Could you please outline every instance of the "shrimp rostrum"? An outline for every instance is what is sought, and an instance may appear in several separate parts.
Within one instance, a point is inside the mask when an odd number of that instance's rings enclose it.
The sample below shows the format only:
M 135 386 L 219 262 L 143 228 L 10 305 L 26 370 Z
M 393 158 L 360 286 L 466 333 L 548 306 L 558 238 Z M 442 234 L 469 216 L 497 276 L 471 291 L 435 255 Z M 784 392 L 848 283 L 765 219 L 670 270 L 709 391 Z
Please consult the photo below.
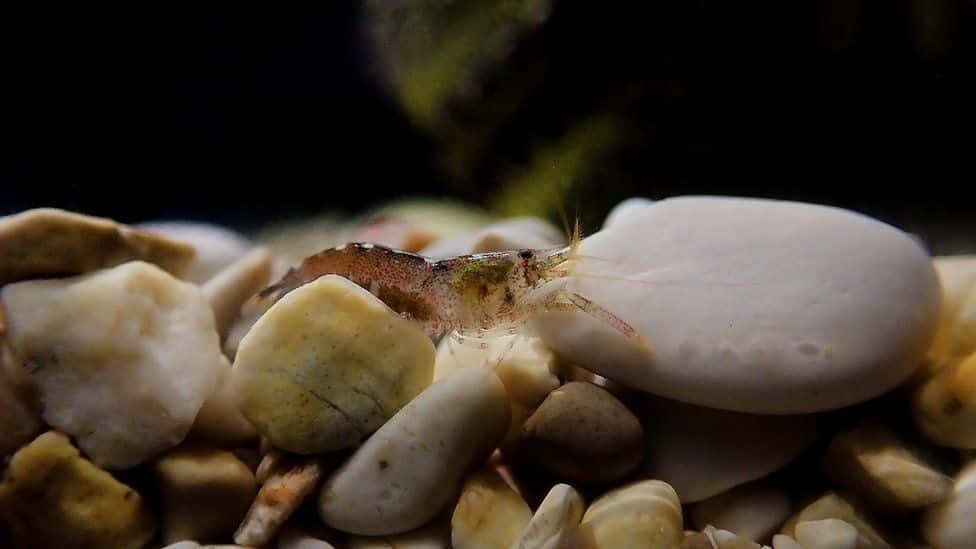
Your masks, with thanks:
M 292 290 L 321 276 L 333 274 L 346 278 L 369 291 L 401 315 L 418 323 L 431 338 L 453 331 L 463 336 L 483 337 L 516 332 L 535 314 L 546 311 L 580 310 L 606 323 L 634 342 L 640 342 L 640 337 L 627 323 L 582 295 L 567 291 L 564 284 L 549 288 L 550 284 L 571 275 L 576 245 L 546 250 L 527 249 L 475 254 L 435 260 L 415 254 L 366 243 L 350 243 L 326 250 L 305 259 L 299 267 L 291 269 L 280 281 L 262 291 L 259 298 L 277 300 Z

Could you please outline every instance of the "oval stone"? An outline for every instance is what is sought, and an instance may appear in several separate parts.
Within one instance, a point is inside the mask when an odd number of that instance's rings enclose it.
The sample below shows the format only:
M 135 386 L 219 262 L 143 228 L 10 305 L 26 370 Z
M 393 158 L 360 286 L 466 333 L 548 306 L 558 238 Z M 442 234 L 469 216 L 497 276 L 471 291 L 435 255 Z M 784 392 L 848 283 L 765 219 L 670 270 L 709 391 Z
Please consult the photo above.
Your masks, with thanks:
M 509 406 L 504 387 L 492 370 L 481 368 L 463 368 L 432 385 L 397 413 L 362 445 L 325 483 L 319 497 L 319 513 L 324 523 L 340 531 L 365 535 L 382 535 L 400 533 L 419 527 L 434 517 L 456 494 L 463 475 L 484 460 L 504 435 L 509 423 Z
M 906 233 L 873 219 L 837 208 L 781 201 L 711 197 L 681 197 L 656 202 L 626 216 L 582 242 L 576 274 L 565 286 L 621 318 L 638 333 L 646 345 L 633 345 L 606 322 L 577 310 L 540 314 L 534 324 L 543 338 L 557 353 L 611 379 L 670 398 L 704 406 L 754 413 L 803 413 L 837 408 L 878 396 L 907 378 L 918 365 L 937 328 L 941 298 L 940 283 L 927 253 Z

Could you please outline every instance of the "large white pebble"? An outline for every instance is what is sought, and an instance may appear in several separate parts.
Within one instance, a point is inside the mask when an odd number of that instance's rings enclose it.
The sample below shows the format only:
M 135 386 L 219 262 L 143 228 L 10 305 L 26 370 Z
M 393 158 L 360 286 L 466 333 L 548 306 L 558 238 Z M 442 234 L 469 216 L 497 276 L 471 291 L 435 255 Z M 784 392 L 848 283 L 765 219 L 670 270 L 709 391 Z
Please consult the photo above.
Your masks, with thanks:
M 404 407 L 377 431 L 325 482 L 319 497 L 319 514 L 326 524 L 341 531 L 366 535 L 382 535 L 404 532 L 420 526 L 435 516 L 456 492 L 463 475 L 486 458 L 504 434 L 509 422 L 509 403 L 502 383 L 492 371 L 479 368 L 465 368 L 432 385 Z
M 973 547 L 976 540 L 976 473 L 976 462 L 971 462 L 957 474 L 953 490 L 949 498 L 927 509 L 922 522 L 922 533 L 925 540 L 933 546 L 942 549 L 961 549 Z
M 820 418 L 815 415 L 755 415 L 695 406 L 647 395 L 644 399 L 641 412 L 648 442 L 643 476 L 664 480 L 676 490 L 683 503 L 691 503 L 711 497 L 737 485 L 760 478 L 786 465 L 814 443 L 820 431 Z
M 648 346 L 632 345 L 608 324 L 580 311 L 544 313 L 535 324 L 541 336 L 557 353 L 607 377 L 667 397 L 705 406 L 755 413 L 803 413 L 837 408 L 877 396 L 906 379 L 919 364 L 936 330 L 941 302 L 940 284 L 929 256 L 911 237 L 893 227 L 849 211 L 815 205 L 767 200 L 708 197 L 682 197 L 652 203 L 581 242 L 578 271 L 567 287 L 612 312 L 635 329 Z
M 0 294 L 7 315 L 9 341 L 15 354 L 23 361 L 31 383 L 37 389 L 43 408 L 43 417 L 49 425 L 77 438 L 79 446 L 97 465 L 113 468 L 129 468 L 182 441 L 206 397 L 213 393 L 219 368 L 225 367 L 210 307 L 196 286 L 178 280 L 151 264 L 136 261 L 87 275 L 57 280 L 29 281 L 6 285 Z

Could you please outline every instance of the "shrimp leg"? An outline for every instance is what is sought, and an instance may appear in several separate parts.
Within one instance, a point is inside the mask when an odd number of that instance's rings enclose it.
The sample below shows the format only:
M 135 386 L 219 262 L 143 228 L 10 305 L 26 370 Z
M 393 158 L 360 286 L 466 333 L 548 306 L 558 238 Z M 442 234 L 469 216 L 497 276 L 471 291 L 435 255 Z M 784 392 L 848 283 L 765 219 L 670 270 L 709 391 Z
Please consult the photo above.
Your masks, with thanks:
M 610 311 L 578 293 L 568 291 L 564 288 L 559 288 L 544 297 L 540 304 L 542 308 L 548 311 L 562 311 L 569 312 L 579 310 L 595 318 L 608 325 L 639 347 L 645 349 L 650 348 L 646 341 L 626 322 Z

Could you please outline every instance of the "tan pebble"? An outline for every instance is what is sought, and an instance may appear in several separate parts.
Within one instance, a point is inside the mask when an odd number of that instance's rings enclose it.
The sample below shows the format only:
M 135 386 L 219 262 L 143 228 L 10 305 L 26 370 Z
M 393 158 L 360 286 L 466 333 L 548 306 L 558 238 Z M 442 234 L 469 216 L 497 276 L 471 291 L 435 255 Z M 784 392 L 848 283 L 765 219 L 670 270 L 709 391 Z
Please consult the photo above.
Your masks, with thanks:
M 225 357 L 221 357 L 214 390 L 203 403 L 191 429 L 191 435 L 204 440 L 223 445 L 240 444 L 257 436 L 257 431 L 248 419 L 243 415 L 238 406 L 231 383 L 232 367 Z
M 624 405 L 607 391 L 589 383 L 571 382 L 550 393 L 543 402 L 522 427 L 519 443 L 519 453 L 521 458 L 537 464 L 557 475 L 572 482 L 595 484 L 612 482 L 634 471 L 643 457 L 645 440 L 640 422 Z
M 772 545 L 773 549 L 804 549 L 793 537 L 783 534 L 778 534 L 772 537 Z
M 154 264 L 176 276 L 180 276 L 192 262 L 195 254 L 194 247 L 188 244 L 122 225 L 108 219 L 88 216 L 56 209 L 42 208 L 0 218 L 0 285 L 25 279 L 78 274 L 114 266 L 133 260 L 143 260 Z
M 225 366 L 211 312 L 198 287 L 178 280 L 149 263 L 134 261 L 105 270 L 66 279 L 26 281 L 5 285 L 0 292 L 7 323 L 7 336 L 12 350 L 23 363 L 30 386 L 38 392 L 46 423 L 76 438 L 81 449 L 98 465 L 115 468 L 134 466 L 178 444 L 186 436 L 205 399 L 214 392 L 220 369 Z
M 532 512 L 521 496 L 510 487 L 494 468 L 488 467 L 471 476 L 465 481 L 451 520 L 452 544 L 455 549 L 507 549 L 516 539 L 531 517 Z
M 689 513 L 692 525 L 703 530 L 709 524 L 719 529 L 733 532 L 743 538 L 756 541 L 766 539 L 789 518 L 791 511 L 790 493 L 783 486 L 765 481 L 756 481 L 735 487 L 718 495 L 691 505 Z
M 842 520 L 854 526 L 858 533 L 857 548 L 862 549 L 886 549 L 891 547 L 882 537 L 877 530 L 865 517 L 863 513 L 841 497 L 833 493 L 828 493 L 805 507 L 785 523 L 780 533 L 796 538 L 796 525 L 803 522 L 834 518 Z
M 584 511 L 584 502 L 582 496 L 572 486 L 565 484 L 558 484 L 553 486 L 515 542 L 511 545 L 511 549 L 560 549 L 570 543 L 578 528 Z
M 341 531 L 365 535 L 383 535 L 404 532 L 420 526 L 433 518 L 456 494 L 464 474 L 485 461 L 507 430 L 509 422 L 509 405 L 503 385 L 491 370 L 480 368 L 464 368 L 432 385 L 402 409 L 359 447 L 353 454 L 325 483 L 319 497 L 319 514 L 326 524 Z
M 9 528 L 14 547 L 56 547 L 65 549 L 109 546 L 124 549 L 140 549 L 152 539 L 155 529 L 155 522 L 148 506 L 138 493 L 82 457 L 63 434 L 49 430 L 15 453 L 0 482 L 0 522 L 5 522 Z
M 230 452 L 201 446 L 191 445 L 178 447 L 153 463 L 153 469 L 161 514 L 161 530 L 164 543 L 170 543 L 185 539 L 207 542 L 229 538 L 246 512 L 257 489 L 253 473 Z
M 332 464 L 333 457 L 305 456 L 288 456 L 277 464 L 260 488 L 245 516 L 234 535 L 234 541 L 240 545 L 251 546 L 262 546 L 270 542 L 282 526 L 318 485 L 327 470 Z
M 829 476 L 840 486 L 853 491 L 876 511 L 892 514 L 898 514 L 928 506 L 947 497 L 952 488 L 952 479 L 924 460 L 917 449 L 913 451 L 911 447 L 892 432 L 890 428 L 874 420 L 864 420 L 852 430 L 834 435 L 825 457 L 825 469 Z
M 434 347 L 430 340 L 416 325 L 397 314 L 369 292 L 342 277 L 327 275 L 306 284 L 285 295 L 262 316 L 243 339 L 235 359 L 232 386 L 242 413 L 276 446 L 292 452 L 306 454 L 332 451 L 353 445 L 373 432 L 430 383 L 434 359 Z
M 952 492 L 947 499 L 927 509 L 924 514 L 921 529 L 924 539 L 933 546 L 942 549 L 958 549 L 971 548 L 976 538 L 976 471 L 976 462 L 971 462 L 956 475 Z
M 682 516 L 681 506 L 676 493 L 667 483 L 655 480 L 648 480 L 627 485 L 608 492 L 592 503 L 585 511 L 574 546 L 597 549 L 610 549 L 624 547 L 639 549 L 677 548 L 683 539 Z
M 218 272 L 201 286 L 202 292 L 213 309 L 218 332 L 223 340 L 238 315 L 243 304 L 267 285 L 271 274 L 271 254 L 267 248 L 255 248 Z
M 939 329 L 929 350 L 928 357 L 930 369 L 937 370 L 945 366 L 956 363 L 966 356 L 976 351 L 976 294 L 976 256 L 950 256 L 935 259 L 934 263 L 943 288 L 943 305 Z
M 334 549 L 334 546 L 326 540 L 320 539 L 308 533 L 293 527 L 286 526 L 281 532 L 277 540 L 277 549 Z
M 943 367 L 921 383 L 914 392 L 912 410 L 915 423 L 926 437 L 939 444 L 961 448 L 976 448 L 976 351 L 967 357 L 955 363 Z
M 855 549 L 858 545 L 858 530 L 852 525 L 840 519 L 831 518 L 819 520 L 801 522 L 796 525 L 795 532 L 797 542 L 805 549 Z
M 240 546 L 231 544 L 206 544 L 202 545 L 196 541 L 184 540 L 164 546 L 163 549 L 244 549 Z
M 44 429 L 39 413 L 33 409 L 23 390 L 12 383 L 4 372 L 0 369 L 0 459 L 12 453 L 25 443 L 32 439 Z

